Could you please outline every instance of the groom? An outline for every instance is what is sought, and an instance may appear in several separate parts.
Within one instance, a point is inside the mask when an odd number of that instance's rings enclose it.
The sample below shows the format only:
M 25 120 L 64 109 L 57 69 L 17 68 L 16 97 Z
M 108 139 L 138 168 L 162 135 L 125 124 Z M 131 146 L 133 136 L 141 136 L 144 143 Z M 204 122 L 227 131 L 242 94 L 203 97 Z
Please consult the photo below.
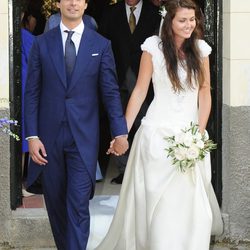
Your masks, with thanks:
M 56 245 L 59 250 L 82 250 L 86 249 L 89 232 L 90 219 L 89 212 L 89 199 L 93 198 L 99 136 L 98 114 L 99 100 L 99 92 L 109 115 L 111 131 L 114 141 L 113 150 L 118 154 L 122 154 L 128 149 L 126 123 L 123 115 L 118 87 L 116 80 L 115 65 L 111 48 L 110 42 L 95 32 L 87 28 L 82 21 L 82 16 L 87 6 L 88 0 L 62 0 L 57 3 L 60 9 L 62 21 L 60 25 L 35 39 L 30 55 L 25 94 L 25 121 L 26 135 L 29 145 L 29 150 L 32 160 L 30 164 L 27 186 L 31 185 L 37 177 L 41 176 L 47 211 Z

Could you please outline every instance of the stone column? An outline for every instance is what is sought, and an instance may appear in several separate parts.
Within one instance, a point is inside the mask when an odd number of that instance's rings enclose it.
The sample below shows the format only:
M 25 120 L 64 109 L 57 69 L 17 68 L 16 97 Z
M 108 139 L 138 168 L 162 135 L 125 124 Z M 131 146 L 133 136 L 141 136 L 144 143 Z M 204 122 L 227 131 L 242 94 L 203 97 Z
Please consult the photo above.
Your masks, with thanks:
M 1 223 L 0 230 L 0 242 L 8 242 L 9 237 L 10 233 L 9 233 L 11 213 L 10 206 L 10 192 L 9 165 L 10 161 L 9 142 L 9 137 L 0 132 L 0 219 Z M 0 66 L 0 117 L 9 117 L 9 105 L 8 101 L 9 91 L 9 61 L 8 38 L 8 0 L 2 0 L 0 3 Z
M 222 126 L 223 150 L 223 192 L 222 209 L 225 216 L 225 237 L 233 241 L 250 241 L 250 34 L 249 30 L 250 20 L 250 1 L 242 0 L 223 0 L 223 122 Z

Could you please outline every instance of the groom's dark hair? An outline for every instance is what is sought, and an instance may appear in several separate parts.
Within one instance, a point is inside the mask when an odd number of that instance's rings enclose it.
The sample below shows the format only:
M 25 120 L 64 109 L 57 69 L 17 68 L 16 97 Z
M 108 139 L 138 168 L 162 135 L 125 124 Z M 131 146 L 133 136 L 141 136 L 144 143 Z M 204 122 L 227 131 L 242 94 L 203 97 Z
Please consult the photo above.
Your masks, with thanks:
M 85 0 L 86 3 L 90 2 L 88 1 L 90 0 Z M 56 0 L 56 2 L 60 2 L 60 0 Z

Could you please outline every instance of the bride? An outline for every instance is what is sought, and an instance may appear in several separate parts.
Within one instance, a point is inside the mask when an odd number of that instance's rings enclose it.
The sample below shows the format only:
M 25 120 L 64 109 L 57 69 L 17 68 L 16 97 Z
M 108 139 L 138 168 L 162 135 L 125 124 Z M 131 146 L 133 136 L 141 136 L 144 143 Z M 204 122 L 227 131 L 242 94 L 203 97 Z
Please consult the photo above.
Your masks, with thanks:
M 203 40 L 199 40 L 199 21 L 195 16 L 196 6 L 192 0 L 168 0 L 163 3 L 165 15 L 161 30 L 161 35 L 149 37 L 141 46 L 143 51 L 138 79 L 126 111 L 126 117 L 128 129 L 132 127 L 133 122 L 145 98 L 152 77 L 155 96 L 141 125 L 135 137 L 131 150 L 121 190 L 118 206 L 108 233 L 96 250 L 208 250 L 209 248 L 211 234 L 222 234 L 222 222 L 219 207 L 211 183 L 211 175 L 210 154 L 206 155 L 205 159 L 194 167 L 183 173 L 173 166 L 165 151 L 166 145 L 165 137 L 174 135 L 178 133 L 192 122 L 198 124 L 200 132 L 204 134 L 211 107 L 209 60 L 208 56 L 211 52 L 210 46 Z M 109 151 L 115 153 L 111 145 Z

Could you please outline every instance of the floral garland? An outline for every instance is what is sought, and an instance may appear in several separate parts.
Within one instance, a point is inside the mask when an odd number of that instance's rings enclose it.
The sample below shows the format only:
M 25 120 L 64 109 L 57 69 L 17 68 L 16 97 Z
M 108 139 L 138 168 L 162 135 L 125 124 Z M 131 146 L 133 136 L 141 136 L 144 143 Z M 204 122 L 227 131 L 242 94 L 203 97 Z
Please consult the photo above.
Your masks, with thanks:
M 12 137 L 17 141 L 21 140 L 20 139 L 19 136 L 12 132 L 10 128 L 11 125 L 17 126 L 18 124 L 19 123 L 15 120 L 10 119 L 6 118 L 0 118 L 0 131 L 6 134 L 7 134 Z

